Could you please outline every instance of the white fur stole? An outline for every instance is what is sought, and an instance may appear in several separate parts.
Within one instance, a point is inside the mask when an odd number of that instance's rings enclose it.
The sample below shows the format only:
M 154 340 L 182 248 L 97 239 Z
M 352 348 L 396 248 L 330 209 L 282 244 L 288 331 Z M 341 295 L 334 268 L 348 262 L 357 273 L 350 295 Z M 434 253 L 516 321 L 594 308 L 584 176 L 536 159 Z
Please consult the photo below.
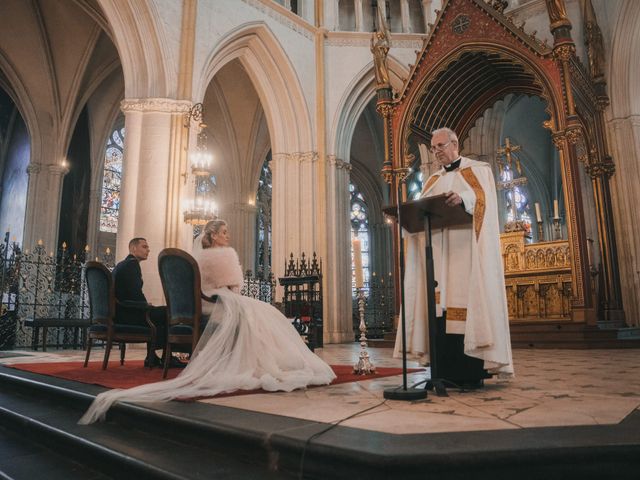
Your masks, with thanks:
M 212 247 L 201 251 L 196 259 L 199 265 L 201 276 L 201 285 L 202 291 L 206 294 L 216 289 L 226 287 L 242 287 L 244 278 L 237 253 L 232 247 Z

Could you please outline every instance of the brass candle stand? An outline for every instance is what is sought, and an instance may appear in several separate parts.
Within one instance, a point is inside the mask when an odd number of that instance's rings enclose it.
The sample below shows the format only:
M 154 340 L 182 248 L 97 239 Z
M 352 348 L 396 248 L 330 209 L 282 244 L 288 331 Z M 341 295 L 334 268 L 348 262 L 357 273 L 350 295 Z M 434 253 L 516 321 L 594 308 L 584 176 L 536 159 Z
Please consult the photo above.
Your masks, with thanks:
M 558 217 L 554 217 L 553 220 L 553 226 L 554 240 L 560 240 L 562 239 L 561 228 L 561 219 Z
M 543 221 L 539 220 L 537 221 L 538 235 L 538 241 L 543 243 L 544 239 Z
M 364 288 L 360 287 L 358 290 L 358 306 L 360 322 L 359 326 L 360 334 L 360 345 L 361 347 L 358 360 L 354 366 L 353 373 L 360 375 L 367 375 L 375 373 L 375 366 L 371 363 L 367 349 L 366 327 L 365 316 L 365 303 Z

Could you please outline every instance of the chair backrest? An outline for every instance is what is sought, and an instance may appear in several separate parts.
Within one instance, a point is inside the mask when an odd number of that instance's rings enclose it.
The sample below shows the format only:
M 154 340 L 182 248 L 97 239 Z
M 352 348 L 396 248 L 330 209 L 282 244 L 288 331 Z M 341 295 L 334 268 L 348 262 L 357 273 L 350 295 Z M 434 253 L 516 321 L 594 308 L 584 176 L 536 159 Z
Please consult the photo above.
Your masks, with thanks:
M 167 305 L 167 316 L 169 325 L 184 324 L 193 326 L 200 324 L 201 310 L 201 284 L 200 273 L 197 263 L 193 257 L 185 251 L 174 248 L 168 248 L 161 251 L 158 257 L 158 268 Z M 194 328 L 194 337 L 198 336 L 199 328 Z
M 97 323 L 108 324 L 115 314 L 115 292 L 113 278 L 111 272 L 107 269 L 105 265 L 99 262 L 90 261 L 85 264 L 85 277 L 87 283 L 90 307 L 90 314 L 92 323 Z

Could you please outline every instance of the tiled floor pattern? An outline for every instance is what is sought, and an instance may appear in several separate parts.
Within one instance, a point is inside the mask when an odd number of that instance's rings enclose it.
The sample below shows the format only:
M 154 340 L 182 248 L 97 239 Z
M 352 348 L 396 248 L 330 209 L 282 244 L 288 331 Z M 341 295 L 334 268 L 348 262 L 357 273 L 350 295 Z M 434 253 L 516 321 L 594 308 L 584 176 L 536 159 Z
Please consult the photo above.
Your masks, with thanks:
M 426 400 L 411 402 L 383 400 L 383 390 L 401 385 L 401 376 L 362 381 L 287 393 L 258 394 L 203 400 L 207 403 L 330 423 L 341 421 L 341 425 L 392 433 L 426 433 L 559 426 L 610 424 L 619 422 L 632 411 L 640 407 L 640 350 L 514 350 L 515 379 L 507 381 L 489 379 L 481 391 L 461 392 L 449 388 L 449 397 L 438 397 L 430 392 Z M 53 350 L 46 352 L 26 352 L 29 356 L 5 356 L 0 362 L 5 363 L 83 360 L 84 354 L 78 351 Z M 353 364 L 357 360 L 359 344 L 327 345 L 318 352 L 329 364 Z M 400 366 L 400 361 L 391 357 L 391 349 L 372 349 L 368 351 L 376 366 Z M 426 373 L 415 373 L 408 376 L 409 385 L 423 381 Z M 128 349 L 126 358 L 140 358 L 145 354 L 143 349 Z M 102 353 L 99 349 L 91 357 L 97 361 Z M 409 362 L 409 367 L 417 367 L 415 363 Z

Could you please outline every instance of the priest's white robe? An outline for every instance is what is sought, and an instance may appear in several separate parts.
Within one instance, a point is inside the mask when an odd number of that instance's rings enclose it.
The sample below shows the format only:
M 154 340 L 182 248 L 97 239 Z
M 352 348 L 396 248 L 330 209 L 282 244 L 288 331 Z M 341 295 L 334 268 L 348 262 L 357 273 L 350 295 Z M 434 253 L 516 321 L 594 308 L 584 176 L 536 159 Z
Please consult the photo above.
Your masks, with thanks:
M 474 218 L 469 226 L 446 228 L 432 231 L 432 240 L 435 279 L 438 283 L 436 290 L 436 312 L 439 317 L 445 309 L 447 313 L 446 329 L 448 334 L 464 334 L 464 351 L 466 355 L 482 359 L 487 371 L 506 377 L 513 375 L 513 370 L 503 265 L 500 247 L 495 181 L 489 164 L 462 157 L 459 168 L 449 173 L 442 168 L 427 179 L 424 185 L 422 197 L 433 196 L 453 191 L 462 197 L 465 210 Z M 412 234 L 405 233 L 406 246 L 405 293 L 406 334 L 408 356 L 425 361 L 428 357 L 429 343 L 426 280 L 425 243 L 424 233 Z M 399 328 L 394 353 L 395 357 L 400 357 L 402 348 Z

